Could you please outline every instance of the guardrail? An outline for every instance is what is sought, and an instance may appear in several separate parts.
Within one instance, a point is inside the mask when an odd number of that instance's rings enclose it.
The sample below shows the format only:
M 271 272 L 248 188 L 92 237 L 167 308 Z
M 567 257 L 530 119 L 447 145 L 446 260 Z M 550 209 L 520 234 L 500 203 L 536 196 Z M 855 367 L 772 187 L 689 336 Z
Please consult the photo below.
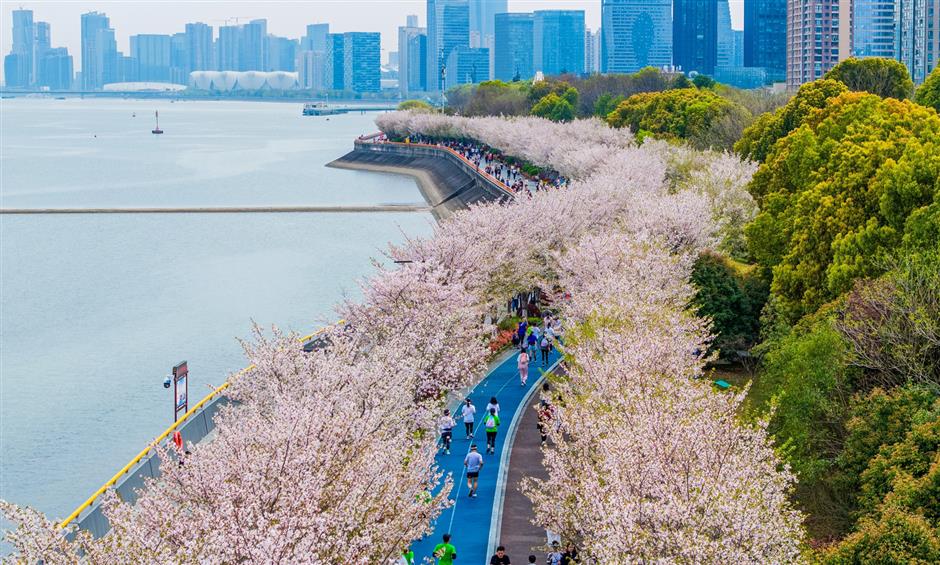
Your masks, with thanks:
M 166 440 L 176 431 L 194 427 L 186 436 L 197 441 L 202 439 L 215 428 L 212 418 L 221 406 L 220 400 L 228 401 L 222 394 L 230 385 L 233 379 L 253 369 L 255 365 L 250 365 L 234 374 L 231 378 L 207 395 L 151 442 L 68 516 L 56 525 L 61 530 L 77 520 L 80 528 L 88 530 L 100 538 L 110 527 L 99 508 L 93 506 L 109 488 L 116 488 L 126 501 L 132 502 L 136 498 L 135 487 L 143 485 L 143 477 L 155 477 L 159 475 L 159 462 L 155 462 L 156 454 L 153 449 Z M 328 326 L 299 339 L 303 344 L 306 352 L 326 344 L 317 337 L 332 326 Z M 333 325 L 344 324 L 343 319 Z M 197 420 L 196 415 L 202 416 L 201 421 Z M 313 348 L 308 348 L 308 344 L 315 344 Z
M 412 148 L 421 148 L 442 151 L 451 156 L 456 158 L 463 164 L 468 167 L 478 175 L 501 191 L 510 198 L 514 198 L 516 194 L 510 187 L 492 175 L 480 169 L 478 165 L 467 158 L 459 152 L 449 147 L 440 145 L 422 143 L 402 142 L 397 142 L 385 140 L 378 140 L 383 134 L 381 131 L 367 136 L 361 136 L 355 140 L 354 144 L 356 147 L 363 146 L 393 146 Z

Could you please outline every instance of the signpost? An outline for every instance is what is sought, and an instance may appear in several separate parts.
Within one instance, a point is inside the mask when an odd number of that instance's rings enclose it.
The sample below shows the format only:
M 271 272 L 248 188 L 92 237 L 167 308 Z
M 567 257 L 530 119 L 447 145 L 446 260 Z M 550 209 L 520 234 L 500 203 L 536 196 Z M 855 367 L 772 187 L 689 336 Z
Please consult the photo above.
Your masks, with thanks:
M 173 367 L 172 373 L 174 388 L 174 422 L 176 422 L 181 412 L 184 414 L 188 411 L 188 369 L 187 362 L 184 361 Z

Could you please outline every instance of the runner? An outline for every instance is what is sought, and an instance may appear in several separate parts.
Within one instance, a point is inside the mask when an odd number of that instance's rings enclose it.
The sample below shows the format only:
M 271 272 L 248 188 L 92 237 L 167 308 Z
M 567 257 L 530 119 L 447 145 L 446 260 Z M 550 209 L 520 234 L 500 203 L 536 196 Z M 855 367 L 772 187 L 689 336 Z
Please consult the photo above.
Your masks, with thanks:
M 478 479 L 479 473 L 484 464 L 482 455 L 478 453 L 476 444 L 472 444 L 469 452 L 465 458 L 464 465 L 466 468 L 467 484 L 470 491 L 468 496 L 472 498 L 476 496 L 476 492 L 478 484 Z
M 450 543 L 451 538 L 450 534 L 444 534 L 442 538 L 443 542 L 437 545 L 434 549 L 433 554 L 437 559 L 438 565 L 452 565 L 457 556 L 455 546 Z
M 538 338 L 534 330 L 529 333 L 527 339 L 527 343 L 531 358 L 536 358 L 538 351 Z
M 500 411 L 500 407 L 497 399 L 494 395 L 490 400 L 485 409 L 485 413 L 490 413 L 491 409 L 495 409 L 496 415 L 498 416 Z
M 456 423 L 446 406 L 443 410 L 443 414 L 439 421 L 440 430 L 443 450 L 445 454 L 450 454 L 450 451 L 453 429 Z
M 487 453 L 495 453 L 495 443 L 499 424 L 501 423 L 498 415 L 496 409 L 490 408 L 489 413 L 484 418 L 484 423 L 487 441 Z
M 529 356 L 528 355 L 525 348 L 522 348 L 517 358 L 517 365 L 519 373 L 521 386 L 525 386 L 527 381 L 528 375 Z
M 401 556 L 397 563 L 400 565 L 414 565 L 414 552 L 408 548 L 404 548 Z
M 466 439 L 470 440 L 473 436 L 474 417 L 476 411 L 469 397 L 465 399 L 465 404 L 462 408 L 461 414 L 465 427 Z
M 498 546 L 495 554 L 491 558 L 489 562 L 490 565 L 512 565 L 509 556 L 505 552 L 505 546 Z

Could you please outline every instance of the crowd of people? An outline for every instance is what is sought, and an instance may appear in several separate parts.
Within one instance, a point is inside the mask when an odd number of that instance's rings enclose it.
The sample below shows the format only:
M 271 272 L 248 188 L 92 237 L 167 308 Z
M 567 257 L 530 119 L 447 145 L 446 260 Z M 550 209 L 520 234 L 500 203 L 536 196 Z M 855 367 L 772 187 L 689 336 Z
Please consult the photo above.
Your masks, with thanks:
M 559 541 L 552 541 L 546 558 L 545 565 L 577 565 L 579 553 L 575 545 L 569 543 L 562 549 Z M 451 543 L 451 534 L 443 534 L 442 541 L 435 546 L 433 553 L 438 565 L 452 565 L 457 558 L 457 550 L 455 545 Z M 507 552 L 505 546 L 499 545 L 489 561 L 489 565 L 512 565 L 511 559 Z M 405 549 L 397 565 L 415 565 L 416 561 L 413 550 Z M 531 565 L 537 563 L 538 559 L 536 555 L 530 554 L 525 562 Z
M 501 154 L 482 144 L 466 140 L 441 139 L 418 135 L 407 138 L 407 142 L 423 144 L 449 148 L 458 153 L 478 170 L 492 177 L 513 193 L 530 196 L 537 191 L 564 188 L 569 183 L 568 179 L 553 171 L 542 171 L 539 175 L 535 176 L 526 173 L 516 164 Z M 383 134 L 372 140 L 380 143 L 388 141 L 387 137 Z

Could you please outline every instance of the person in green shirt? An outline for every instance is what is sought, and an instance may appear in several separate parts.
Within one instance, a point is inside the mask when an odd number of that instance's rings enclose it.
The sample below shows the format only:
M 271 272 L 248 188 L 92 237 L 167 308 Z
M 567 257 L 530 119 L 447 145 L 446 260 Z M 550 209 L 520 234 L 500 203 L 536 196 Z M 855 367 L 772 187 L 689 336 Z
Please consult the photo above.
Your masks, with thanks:
M 414 552 L 409 548 L 405 548 L 402 552 L 402 556 L 399 562 L 403 565 L 414 565 Z
M 498 427 L 500 423 L 499 417 L 494 408 L 490 408 L 489 413 L 484 418 L 484 423 L 487 441 L 487 453 L 495 453 L 495 444 Z
M 437 559 L 438 565 L 452 565 L 457 556 L 455 546 L 450 543 L 451 538 L 450 534 L 443 534 L 443 542 L 437 545 L 434 549 L 433 554 Z

